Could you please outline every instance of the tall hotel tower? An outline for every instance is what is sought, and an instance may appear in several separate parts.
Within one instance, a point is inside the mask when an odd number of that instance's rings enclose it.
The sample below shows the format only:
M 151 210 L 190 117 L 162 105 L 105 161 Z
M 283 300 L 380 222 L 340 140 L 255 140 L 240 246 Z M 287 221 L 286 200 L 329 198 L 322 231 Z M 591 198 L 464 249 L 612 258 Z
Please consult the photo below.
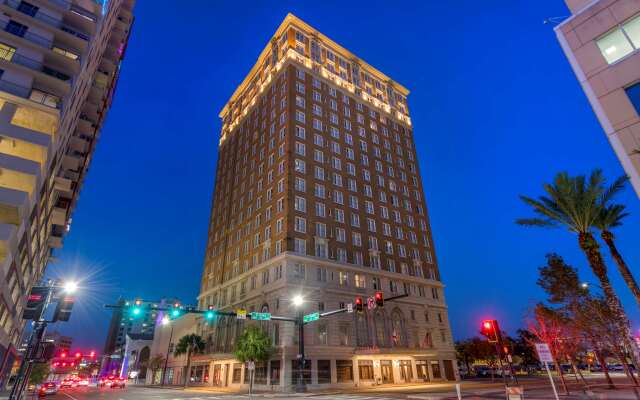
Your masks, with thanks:
M 243 309 L 293 317 L 298 311 L 290 299 L 297 294 L 304 296 L 304 314 L 341 309 L 358 297 L 366 299 L 379 290 L 387 297 L 408 293 L 407 297 L 361 313 L 343 313 L 305 325 L 305 347 L 310 366 L 304 375 L 310 387 L 345 386 L 452 380 L 457 379 L 454 350 L 442 285 L 435 255 L 406 99 L 409 91 L 290 13 L 260 55 L 257 62 L 221 111 L 222 127 L 209 233 L 198 306 L 214 306 L 222 310 Z M 198 357 L 190 374 L 195 379 L 210 377 L 208 384 L 226 386 L 245 384 L 245 367 L 232 357 L 233 346 L 247 322 L 223 317 L 212 323 L 201 322 L 198 328 L 209 344 L 207 355 Z M 296 382 L 297 332 L 291 322 L 260 322 L 272 337 L 276 351 L 269 362 L 256 365 L 256 383 L 285 391 Z
M 42 275 L 53 250 L 62 246 L 62 238 L 70 226 L 72 211 L 76 203 L 104 118 L 110 106 L 133 19 L 132 10 L 134 0 L 0 0 L 0 381 L 4 382 L 13 364 L 24 323 L 21 317 L 27 293 Z

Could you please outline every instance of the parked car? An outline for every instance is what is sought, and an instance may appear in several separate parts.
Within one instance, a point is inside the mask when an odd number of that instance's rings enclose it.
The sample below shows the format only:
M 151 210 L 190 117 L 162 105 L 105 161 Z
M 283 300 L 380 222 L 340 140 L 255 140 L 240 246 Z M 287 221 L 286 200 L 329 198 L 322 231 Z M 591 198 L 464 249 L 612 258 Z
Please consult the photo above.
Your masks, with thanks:
M 58 388 L 55 382 L 44 382 L 40 387 L 38 391 L 38 395 L 41 396 L 52 395 L 57 393 L 58 389 Z

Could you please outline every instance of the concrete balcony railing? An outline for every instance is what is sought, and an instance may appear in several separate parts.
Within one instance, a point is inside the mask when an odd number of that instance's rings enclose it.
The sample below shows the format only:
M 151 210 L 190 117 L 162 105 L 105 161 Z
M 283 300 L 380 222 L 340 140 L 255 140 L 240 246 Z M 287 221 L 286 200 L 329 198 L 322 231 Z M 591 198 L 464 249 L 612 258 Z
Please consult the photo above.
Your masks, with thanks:
M 22 2 L 18 0 L 1 0 L 0 4 L 3 4 L 20 12 L 55 28 L 75 36 L 86 41 L 90 40 L 88 35 L 80 31 L 63 23 L 63 21 L 55 18 L 39 11 L 34 13 L 21 6 Z M 75 9 L 82 10 L 78 7 L 72 6 L 71 10 L 79 15 L 81 11 Z M 92 19 L 95 23 L 95 16 L 92 16 Z
M 71 83 L 72 79 L 69 75 L 63 73 L 45 65 L 44 65 L 42 61 L 36 60 L 17 53 L 10 53 L 4 50 L 0 50 L 0 60 L 4 60 L 26 67 L 35 71 L 41 72 L 47 75 L 65 82 Z
M 0 29 L 5 31 L 16 36 L 21 37 L 31 42 L 48 49 L 52 49 L 52 40 L 28 31 L 23 31 L 14 29 L 7 21 L 0 21 Z
M 62 105 L 62 102 L 59 97 L 52 95 L 40 90 L 19 85 L 9 81 L 0 79 L 0 90 L 32 101 L 36 103 L 46 105 L 53 108 L 61 109 Z

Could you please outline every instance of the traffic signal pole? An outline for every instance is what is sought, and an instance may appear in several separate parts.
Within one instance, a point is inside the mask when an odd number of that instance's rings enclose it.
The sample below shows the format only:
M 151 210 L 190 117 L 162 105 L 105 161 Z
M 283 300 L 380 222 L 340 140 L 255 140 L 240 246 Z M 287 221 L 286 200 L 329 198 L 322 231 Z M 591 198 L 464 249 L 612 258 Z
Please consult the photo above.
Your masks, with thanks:
M 40 309 L 39 313 L 34 320 L 34 327 L 30 335 L 27 343 L 27 347 L 24 353 L 14 384 L 10 393 L 9 400 L 21 400 L 26 387 L 33 367 L 33 361 L 43 339 L 47 324 L 43 316 L 51 302 L 54 290 L 56 287 L 54 282 L 50 280 L 47 284 L 48 289 L 45 301 Z
M 295 391 L 298 393 L 303 393 L 307 391 L 306 383 L 304 380 L 305 356 L 304 341 L 304 314 L 303 310 L 299 310 L 297 319 L 299 342 L 298 365 L 298 377 L 296 386 Z

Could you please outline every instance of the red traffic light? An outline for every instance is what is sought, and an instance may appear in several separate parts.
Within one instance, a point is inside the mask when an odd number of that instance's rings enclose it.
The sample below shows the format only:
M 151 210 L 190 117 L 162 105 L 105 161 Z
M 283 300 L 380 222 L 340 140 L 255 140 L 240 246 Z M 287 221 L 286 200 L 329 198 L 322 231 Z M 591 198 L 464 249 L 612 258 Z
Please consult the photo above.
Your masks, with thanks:
M 357 312 L 362 312 L 363 310 L 363 301 L 361 297 L 356 297 L 355 302 L 355 308 Z
M 173 304 L 174 308 L 176 308 L 180 307 L 180 304 L 181 303 L 177 302 Z
M 94 358 L 96 356 L 96 352 L 95 351 L 91 351 L 89 355 L 91 357 L 89 358 Z
M 76 352 L 75 355 L 76 358 L 79 358 L 83 355 L 79 352 Z
M 375 296 L 376 307 L 383 307 L 384 305 L 384 297 L 383 292 L 377 292 L 376 291 Z
M 497 320 L 484 320 L 481 325 L 481 329 L 480 333 L 486 337 L 490 343 L 496 343 L 501 342 L 501 338 L 500 329 Z
M 61 353 L 60 357 L 62 358 L 66 358 L 67 354 L 64 352 L 62 353 Z
M 208 310 L 213 310 L 216 308 L 212 305 L 209 305 L 208 308 Z
M 136 299 L 135 301 L 135 305 L 140 306 L 142 304 L 142 300 L 140 299 Z

